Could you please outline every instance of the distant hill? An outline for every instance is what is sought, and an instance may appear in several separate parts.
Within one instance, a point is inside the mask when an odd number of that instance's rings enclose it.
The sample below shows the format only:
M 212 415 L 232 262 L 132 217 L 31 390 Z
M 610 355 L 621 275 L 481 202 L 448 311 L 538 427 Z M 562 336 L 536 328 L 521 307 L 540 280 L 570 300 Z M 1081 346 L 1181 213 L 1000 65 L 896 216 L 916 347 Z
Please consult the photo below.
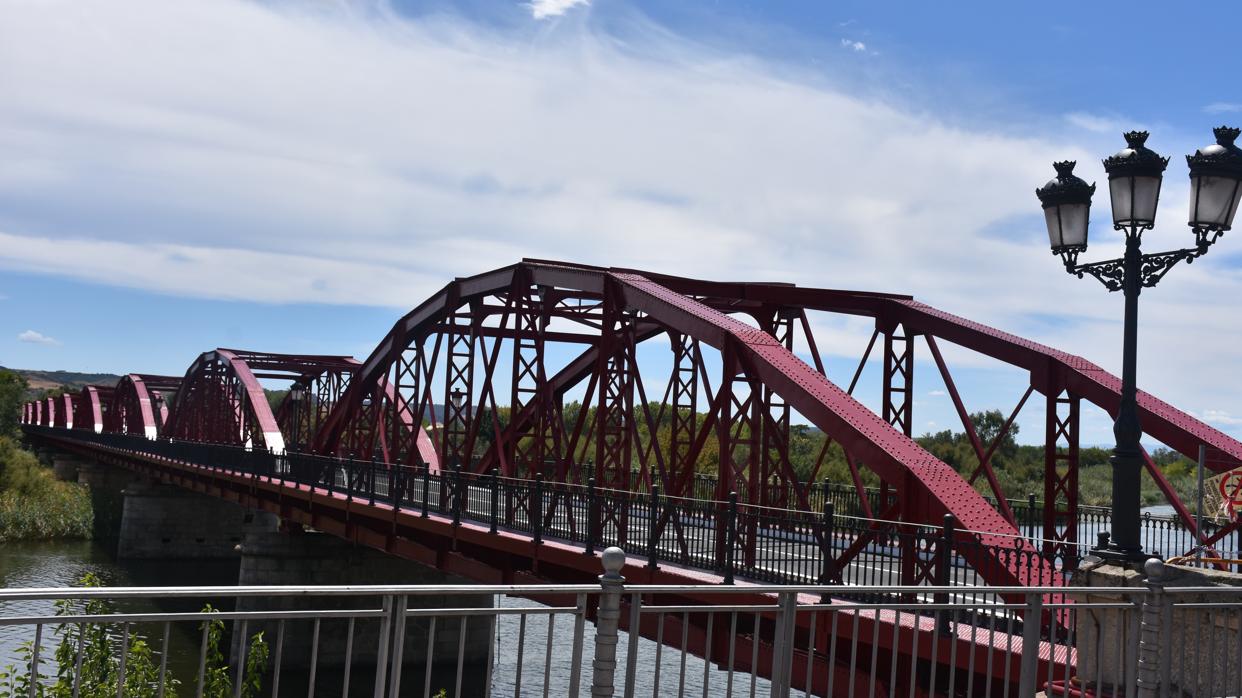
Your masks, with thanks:
M 7 368 L 0 366 L 0 370 L 9 370 L 25 378 L 29 385 L 28 398 L 37 398 L 45 391 L 62 388 L 68 391 L 76 391 L 87 385 L 115 385 L 121 376 L 107 373 L 88 373 L 65 371 L 47 371 Z

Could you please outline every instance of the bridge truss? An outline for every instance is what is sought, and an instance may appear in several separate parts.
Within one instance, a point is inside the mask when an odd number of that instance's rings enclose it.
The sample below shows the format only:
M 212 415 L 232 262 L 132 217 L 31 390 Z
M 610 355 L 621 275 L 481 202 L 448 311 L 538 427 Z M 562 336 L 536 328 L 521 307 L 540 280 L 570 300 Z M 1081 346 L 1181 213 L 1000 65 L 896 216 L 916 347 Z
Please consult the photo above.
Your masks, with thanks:
M 694 498 L 697 471 L 710 463 L 720 506 L 736 493 L 736 506 L 807 511 L 829 452 L 826 444 L 808 473 L 794 473 L 789 451 L 792 425 L 808 422 L 842 449 L 874 540 L 908 526 L 940 526 L 946 516 L 983 544 L 971 564 L 989 583 L 1003 585 L 1051 583 L 1076 553 L 1080 418 L 1084 401 L 1113 413 L 1119 401 L 1119 379 L 1080 358 L 950 314 L 901 295 L 797 287 L 788 284 L 715 282 L 623 269 L 527 260 L 501 269 L 453 281 L 399 320 L 366 360 L 218 349 L 201 355 L 175 384 L 151 388 L 151 376 L 127 375 L 107 399 L 101 389 L 68 405 L 49 400 L 28 405 L 22 416 L 29 423 L 59 426 L 69 413 L 81 428 L 101 423 L 102 431 L 357 459 L 393 465 L 442 467 L 620 491 L 659 491 L 671 500 Z M 994 469 L 995 454 L 1023 410 L 1038 409 L 1042 395 L 1045 451 L 1043 539 L 1038 550 L 1022 538 L 1010 499 Z M 976 431 L 942 345 L 988 357 L 1025 371 L 1030 382 L 998 433 L 987 442 Z M 975 461 L 959 473 L 919 446 L 912 438 L 916 352 L 927 353 L 970 442 Z M 1210 469 L 1218 473 L 1242 464 L 1242 443 L 1146 393 L 1138 395 L 1145 433 L 1192 458 L 1205 445 Z M 830 378 L 813 329 L 827 315 L 867 318 L 875 325 L 854 373 Z M 1198 540 L 1211 546 L 1234 529 L 1200 535 L 1187 508 L 1148 457 L 1148 473 Z M 873 356 L 882 367 L 878 414 L 852 396 Z M 912 545 L 902 582 L 913 584 L 934 573 Z M 260 380 L 290 380 L 291 390 L 275 410 L 269 406 Z M 175 393 L 162 419 L 142 387 Z M 598 525 L 625 531 L 625 508 L 602 511 Z M 883 492 L 877 500 L 864 490 L 870 470 Z M 871 541 L 840 552 L 841 567 Z M 554 505 L 540 512 L 549 520 L 565 515 Z M 732 534 L 755 545 L 754 529 Z M 530 512 L 521 497 L 506 506 Z

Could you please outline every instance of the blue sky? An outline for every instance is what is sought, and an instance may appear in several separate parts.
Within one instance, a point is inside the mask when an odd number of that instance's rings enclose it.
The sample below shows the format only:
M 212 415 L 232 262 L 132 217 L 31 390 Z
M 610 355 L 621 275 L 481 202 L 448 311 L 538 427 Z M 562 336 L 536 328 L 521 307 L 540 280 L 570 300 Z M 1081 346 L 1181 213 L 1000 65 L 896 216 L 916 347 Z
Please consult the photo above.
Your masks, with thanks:
M 1184 154 L 1210 141 L 1210 127 L 1242 122 L 1235 49 L 1209 35 L 1234 9 L 1226 4 L 763 2 L 347 2 L 295 3 L 51 0 L 0 4 L 0 149 L 0 364 L 26 368 L 181 373 L 198 352 L 217 346 L 365 356 L 398 316 L 450 279 L 532 256 L 678 272 L 710 278 L 781 279 L 805 285 L 896 291 L 1117 368 L 1120 298 L 1063 273 L 1048 249 L 1033 189 L 1051 176 L 1052 159 L 1079 159 L 1081 175 L 1105 183 L 1099 159 L 1122 147 L 1121 130 L 1149 128 L 1152 148 L 1172 157 L 1151 250 L 1187 245 Z M 1143 300 L 1140 384 L 1236 436 L 1242 434 L 1242 398 L 1227 380 L 1242 358 L 1242 249 L 1228 236 L 1206 259 L 1175 271 Z M 947 347 L 970 409 L 1009 409 L 1025 389 L 1024 376 Z M 845 382 L 871 329 L 826 318 L 815 327 L 834 376 Z M 957 420 L 930 363 L 918 367 L 915 430 L 950 428 Z M 1106 228 L 1107 197 L 1096 198 L 1091 258 L 1117 253 L 1118 237 Z M 1108 442 L 1108 420 L 1093 414 L 1084 423 L 1085 441 Z M 1037 437 L 1040 410 L 1027 408 L 1026 436 Z

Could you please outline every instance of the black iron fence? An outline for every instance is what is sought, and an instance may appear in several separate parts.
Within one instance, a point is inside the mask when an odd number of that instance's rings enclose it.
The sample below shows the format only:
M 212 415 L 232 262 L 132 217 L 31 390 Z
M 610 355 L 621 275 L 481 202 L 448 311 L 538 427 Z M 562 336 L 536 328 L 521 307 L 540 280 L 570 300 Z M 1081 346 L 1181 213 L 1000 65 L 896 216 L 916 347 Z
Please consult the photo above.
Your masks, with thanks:
M 1101 534 L 1112 530 L 1111 509 L 1103 506 L 1078 505 L 1076 523 L 1061 515 L 1053 523 L 1054 530 L 1049 529 L 1044 520 L 1044 502 L 1031 492 L 1026 498 L 1006 500 L 1019 532 L 1063 569 L 1071 569 L 1097 545 Z M 863 487 L 861 492 L 851 484 L 824 481 L 793 485 L 783 482 L 768 483 L 764 489 L 765 496 L 775 509 L 822 511 L 829 502 L 837 515 L 862 518 L 879 518 L 888 506 L 896 501 L 895 493 L 876 487 Z M 1192 531 L 1177 514 L 1146 511 L 1141 514 L 1141 544 L 1144 549 L 1167 559 L 1192 552 L 1197 544 Z M 688 487 L 689 497 L 696 500 L 721 499 L 728 494 L 720 492 L 718 479 L 706 473 L 695 473 Z M 1218 552 L 1242 551 L 1242 529 L 1222 540 L 1214 547 Z M 1210 538 L 1229 523 L 1210 516 L 1203 519 L 1204 535 Z M 750 501 L 747 482 L 738 481 L 733 488 L 740 502 Z M 630 479 L 635 491 L 645 492 L 647 487 L 637 470 L 633 470 Z M 583 483 L 594 473 L 593 466 L 588 463 L 579 466 L 578 476 Z M 997 507 L 997 498 L 982 494 L 992 506 Z M 1070 541 L 1065 546 L 1057 545 L 1064 540 Z

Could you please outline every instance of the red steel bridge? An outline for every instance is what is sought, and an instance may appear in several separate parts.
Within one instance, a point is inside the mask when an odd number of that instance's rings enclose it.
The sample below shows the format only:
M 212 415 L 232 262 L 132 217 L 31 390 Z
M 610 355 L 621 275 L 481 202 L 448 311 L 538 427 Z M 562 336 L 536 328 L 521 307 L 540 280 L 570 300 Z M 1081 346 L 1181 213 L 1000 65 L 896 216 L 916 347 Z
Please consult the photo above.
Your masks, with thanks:
M 909 585 L 954 581 L 995 587 L 1056 586 L 1080 554 L 1078 489 L 1080 416 L 1084 400 L 1112 414 L 1119 403 L 1120 380 L 1084 359 L 933 308 L 903 295 L 799 287 L 782 283 L 704 281 L 642 271 L 528 259 L 508 267 L 453 281 L 400 319 L 366 359 L 215 349 L 196 358 L 183 377 L 128 374 L 115 384 L 26 404 L 22 420 L 33 439 L 230 500 L 483 582 L 578 581 L 596 574 L 599 562 L 582 554 L 611 543 L 648 558 L 625 573 L 638 581 L 671 584 L 709 580 L 844 583 L 866 579 Z M 1029 385 L 992 441 L 984 442 L 969 418 L 970 406 L 956 386 L 942 343 L 1013 366 L 1029 375 Z M 976 461 L 959 473 L 912 440 L 916 346 L 928 352 L 972 446 Z M 996 475 L 992 459 L 1022 410 L 1043 410 L 1045 457 L 1043 505 L 1020 512 Z M 1242 466 L 1242 443 L 1147 393 L 1139 392 L 1144 433 L 1193 459 L 1203 445 L 1214 473 Z M 875 328 L 853 373 L 829 376 L 811 327 L 826 314 L 871 318 Z M 850 482 L 821 483 L 829 448 L 823 447 L 810 473 L 796 474 L 789 454 L 791 426 L 804 422 L 822 430 L 846 455 Z M 1213 547 L 1237 527 L 1198 532 L 1192 514 L 1148 457 L 1146 469 L 1195 541 Z M 878 415 L 853 397 L 869 358 L 882 359 L 881 409 Z M 270 407 L 262 385 L 279 379 L 291 388 L 277 408 Z M 701 651 L 715 642 L 693 627 L 690 642 Z M 834 494 L 844 487 L 855 494 L 845 515 Z M 1070 663 L 1073 657 L 1047 656 L 1048 667 Z M 1006 666 L 988 667 L 996 681 L 1005 681 Z M 709 480 L 695 470 L 714 461 Z

